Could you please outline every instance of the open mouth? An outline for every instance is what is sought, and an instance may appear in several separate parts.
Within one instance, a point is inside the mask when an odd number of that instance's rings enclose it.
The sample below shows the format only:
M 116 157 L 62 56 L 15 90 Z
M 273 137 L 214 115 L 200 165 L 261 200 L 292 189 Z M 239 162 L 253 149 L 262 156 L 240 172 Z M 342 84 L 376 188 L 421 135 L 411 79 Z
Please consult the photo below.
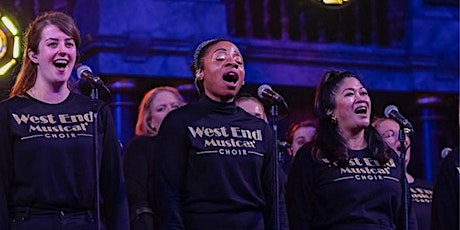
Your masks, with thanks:
M 223 77 L 224 81 L 230 82 L 232 83 L 236 83 L 238 80 L 238 75 L 234 72 L 229 72 L 225 73 Z
M 56 59 L 53 63 L 53 65 L 57 67 L 58 68 L 64 68 L 68 65 L 68 61 L 67 60 L 59 59 L 57 61 Z
M 359 106 L 361 107 L 357 107 L 354 112 L 357 114 L 367 114 L 367 109 L 368 111 L 367 107 L 363 106 Z

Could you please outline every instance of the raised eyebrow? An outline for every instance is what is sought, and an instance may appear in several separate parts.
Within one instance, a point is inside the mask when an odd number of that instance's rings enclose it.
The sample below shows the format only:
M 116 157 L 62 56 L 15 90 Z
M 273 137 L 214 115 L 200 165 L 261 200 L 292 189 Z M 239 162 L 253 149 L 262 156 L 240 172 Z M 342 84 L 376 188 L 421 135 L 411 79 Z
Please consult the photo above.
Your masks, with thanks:
M 345 93 L 343 92 L 350 91 L 354 91 L 354 88 L 346 88 L 341 92 Z
M 215 50 L 214 53 L 216 53 L 220 51 L 229 51 L 227 49 L 223 48 L 219 48 Z M 235 54 L 239 56 L 241 56 L 241 53 L 239 51 L 235 50 L 236 51 L 232 54 Z
M 223 48 L 219 48 L 215 50 L 214 53 L 216 53 L 220 51 L 227 51 L 227 49 Z
M 55 41 L 59 41 L 59 39 L 57 38 L 48 38 L 44 41 L 50 41 L 48 40 Z M 73 41 L 73 39 L 71 38 L 66 38 L 63 40 L 68 41 Z
M 49 41 L 49 40 L 53 41 L 57 41 L 60 39 L 54 38 L 48 38 L 44 41 Z
M 346 88 L 341 92 L 344 92 L 348 90 L 353 91 L 355 91 L 355 88 L 349 87 L 351 88 Z M 366 90 L 367 92 L 367 90 L 364 86 L 360 86 L 362 87 L 358 88 L 358 90 Z

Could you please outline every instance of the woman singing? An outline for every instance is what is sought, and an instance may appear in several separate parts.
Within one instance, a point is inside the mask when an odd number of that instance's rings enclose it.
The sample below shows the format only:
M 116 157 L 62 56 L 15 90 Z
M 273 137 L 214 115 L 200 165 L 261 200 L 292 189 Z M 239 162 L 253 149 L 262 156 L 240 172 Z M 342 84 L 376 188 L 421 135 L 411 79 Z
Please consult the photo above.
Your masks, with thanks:
M 325 74 L 316 90 L 314 109 L 319 121 L 317 132 L 313 143 L 305 145 L 298 150 L 290 172 L 287 187 L 287 205 L 290 229 L 341 230 L 388 230 L 401 229 L 403 216 L 402 191 L 400 177 L 401 167 L 396 154 L 388 147 L 374 128 L 370 124 L 371 101 L 366 89 L 361 83 L 357 76 L 349 72 L 336 72 L 332 71 Z M 416 229 L 412 222 L 408 229 Z

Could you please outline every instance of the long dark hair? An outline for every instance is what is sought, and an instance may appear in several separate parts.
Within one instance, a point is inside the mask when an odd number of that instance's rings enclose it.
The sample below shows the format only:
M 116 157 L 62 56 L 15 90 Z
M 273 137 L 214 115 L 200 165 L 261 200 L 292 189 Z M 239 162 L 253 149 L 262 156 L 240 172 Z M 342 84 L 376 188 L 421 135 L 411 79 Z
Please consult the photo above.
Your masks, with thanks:
M 314 112 L 318 119 L 318 127 L 315 141 L 313 144 L 312 154 L 314 159 L 318 162 L 322 162 L 323 158 L 326 158 L 329 162 L 347 166 L 349 157 L 346 142 L 343 137 L 339 134 L 338 130 L 337 123 L 330 113 L 336 106 L 334 97 L 337 89 L 341 84 L 345 78 L 354 78 L 359 79 L 354 73 L 346 71 L 346 72 L 329 71 L 323 76 L 316 89 L 314 105 Z M 382 164 L 388 162 L 389 158 L 389 149 L 382 138 L 374 128 L 370 124 L 365 130 L 364 135 L 370 149 L 376 159 Z

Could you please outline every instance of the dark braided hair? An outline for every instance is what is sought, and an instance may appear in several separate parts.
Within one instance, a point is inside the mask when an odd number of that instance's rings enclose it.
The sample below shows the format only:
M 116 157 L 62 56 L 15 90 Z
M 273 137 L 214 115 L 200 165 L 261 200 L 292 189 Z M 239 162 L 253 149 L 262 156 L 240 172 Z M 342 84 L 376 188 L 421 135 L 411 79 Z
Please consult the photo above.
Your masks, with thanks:
M 193 57 L 193 63 L 191 64 L 190 69 L 194 77 L 194 83 L 201 97 L 204 93 L 204 91 L 203 80 L 197 78 L 197 72 L 203 68 L 203 64 L 201 60 L 204 55 L 208 52 L 209 47 L 221 41 L 227 41 L 229 40 L 218 38 L 216 38 L 212 39 L 206 40 L 200 43 L 195 50 Z

